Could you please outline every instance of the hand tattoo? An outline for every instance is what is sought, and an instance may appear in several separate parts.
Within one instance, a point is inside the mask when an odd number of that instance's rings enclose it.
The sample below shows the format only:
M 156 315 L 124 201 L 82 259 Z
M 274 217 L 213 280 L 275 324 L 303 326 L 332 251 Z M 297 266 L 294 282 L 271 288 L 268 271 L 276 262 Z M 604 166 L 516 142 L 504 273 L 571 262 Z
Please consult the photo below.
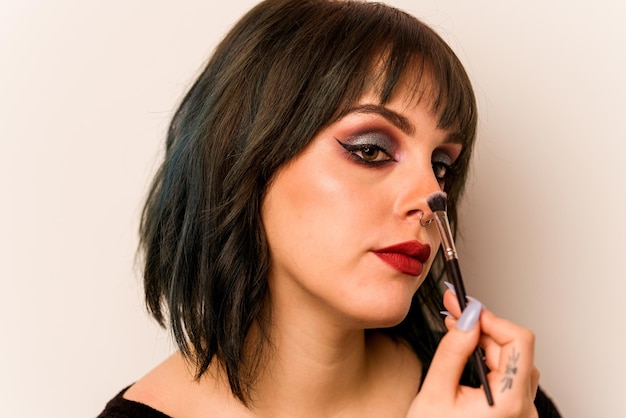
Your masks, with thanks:
M 512 352 L 509 357 L 509 359 L 506 368 L 505 376 L 501 379 L 502 385 L 501 393 L 508 389 L 511 389 L 513 385 L 513 377 L 517 374 L 518 368 L 517 366 L 520 355 L 520 353 L 516 352 L 515 348 L 513 348 Z

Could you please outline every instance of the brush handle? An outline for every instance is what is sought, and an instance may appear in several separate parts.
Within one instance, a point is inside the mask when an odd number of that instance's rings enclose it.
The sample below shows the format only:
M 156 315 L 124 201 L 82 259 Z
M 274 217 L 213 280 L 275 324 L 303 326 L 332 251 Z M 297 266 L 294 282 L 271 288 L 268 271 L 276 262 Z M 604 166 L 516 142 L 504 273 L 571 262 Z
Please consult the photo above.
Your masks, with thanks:
M 458 260 L 457 258 L 453 258 L 446 261 L 446 265 L 447 269 L 448 277 L 450 281 L 453 285 L 458 301 L 461 311 L 464 311 L 467 305 L 467 296 L 464 285 L 459 264 Z
M 455 291 L 461 310 L 465 310 L 467 303 L 467 299 L 458 259 L 453 258 L 446 261 L 448 276 L 449 280 L 453 284 Z M 488 404 L 491 406 L 494 404 L 492 395 L 489 383 L 487 379 L 487 368 L 484 359 L 484 353 L 481 347 L 478 345 L 473 354 L 473 358 L 479 377 L 481 383 L 484 389 Z

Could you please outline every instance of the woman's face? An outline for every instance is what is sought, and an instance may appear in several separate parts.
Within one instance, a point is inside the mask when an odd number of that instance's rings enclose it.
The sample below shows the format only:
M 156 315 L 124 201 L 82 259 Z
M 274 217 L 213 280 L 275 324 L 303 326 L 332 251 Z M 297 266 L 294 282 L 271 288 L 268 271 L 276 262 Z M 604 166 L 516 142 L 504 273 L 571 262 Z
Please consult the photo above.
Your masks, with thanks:
M 429 219 L 432 215 L 426 201 L 429 195 L 442 189 L 446 169 L 458 156 L 462 147 L 455 133 L 438 129 L 436 119 L 429 111 L 426 101 L 415 102 L 407 91 L 401 90 L 392 101 L 382 107 L 375 96 L 366 96 L 344 117 L 320 131 L 300 154 L 276 173 L 263 201 L 262 219 L 270 250 L 271 264 L 268 278 L 273 312 L 286 312 L 290 317 L 312 313 L 317 319 L 321 314 L 347 327 L 364 328 L 387 327 L 399 323 L 407 314 L 414 294 L 428 272 L 439 244 L 438 233 L 435 226 L 421 227 L 420 212 Z

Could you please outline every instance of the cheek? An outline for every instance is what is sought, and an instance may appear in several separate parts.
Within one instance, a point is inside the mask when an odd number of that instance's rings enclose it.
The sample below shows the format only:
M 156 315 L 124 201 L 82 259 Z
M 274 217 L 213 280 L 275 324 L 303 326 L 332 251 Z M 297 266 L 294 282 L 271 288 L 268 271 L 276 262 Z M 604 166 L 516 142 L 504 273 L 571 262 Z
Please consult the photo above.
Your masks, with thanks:
M 312 257 L 334 258 L 340 251 L 361 246 L 367 241 L 367 237 L 363 235 L 375 225 L 376 219 L 381 220 L 380 213 L 375 208 L 380 200 L 374 198 L 371 185 L 361 184 L 345 172 L 345 168 L 337 165 L 320 163 L 320 159 L 312 159 L 302 158 L 278 173 L 266 195 L 262 211 L 262 217 L 271 251 L 277 256 L 277 251 L 290 254 L 297 259 Z
M 276 178 L 267 194 L 264 213 L 267 218 L 275 218 L 277 222 L 281 222 L 291 227 L 298 227 L 292 222 L 303 223 L 302 227 L 319 228 L 325 225 L 343 222 L 356 214 L 366 198 L 364 190 L 357 184 L 352 183 L 343 176 L 335 169 L 318 164 L 311 167 L 306 164 L 300 164 L 280 173 Z
M 429 260 L 425 265 L 425 272 L 430 270 L 435 259 L 438 253 L 441 243 L 440 236 L 438 231 L 436 225 L 432 224 L 430 226 L 426 227 L 425 231 L 428 238 L 426 239 L 431 247 L 431 256 Z

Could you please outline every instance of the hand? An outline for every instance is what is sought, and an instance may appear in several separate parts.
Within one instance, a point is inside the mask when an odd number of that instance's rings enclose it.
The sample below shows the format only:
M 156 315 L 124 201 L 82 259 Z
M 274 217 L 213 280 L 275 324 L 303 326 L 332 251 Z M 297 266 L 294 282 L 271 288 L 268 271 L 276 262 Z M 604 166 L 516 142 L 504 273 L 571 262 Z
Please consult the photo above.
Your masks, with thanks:
M 455 295 L 449 289 L 444 295 L 444 304 L 452 316 L 445 319 L 449 331 L 442 339 L 437 349 L 422 388 L 411 406 L 407 418 L 466 417 L 500 417 L 533 418 L 538 416 L 534 403 L 540 373 L 534 365 L 534 333 L 513 323 L 497 317 L 489 311 L 483 308 L 477 315 L 480 302 L 472 300 L 462 315 Z M 479 343 L 485 351 L 487 367 L 491 370 L 487 376 L 493 394 L 494 406 L 489 406 L 482 388 L 473 388 L 460 385 L 459 381 L 466 363 Z

